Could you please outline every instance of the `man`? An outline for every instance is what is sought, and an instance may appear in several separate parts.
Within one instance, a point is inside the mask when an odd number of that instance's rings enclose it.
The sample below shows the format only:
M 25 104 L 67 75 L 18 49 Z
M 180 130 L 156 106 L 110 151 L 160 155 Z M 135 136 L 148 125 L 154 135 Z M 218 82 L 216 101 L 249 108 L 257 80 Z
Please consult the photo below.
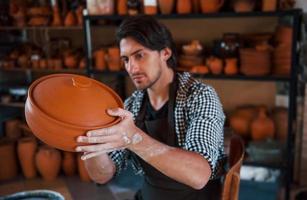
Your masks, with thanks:
M 144 174 L 144 183 L 136 198 L 148 200 L 153 199 L 158 200 L 169 199 L 217 199 L 219 192 L 219 173 L 222 168 L 222 161 L 224 157 L 223 142 L 223 135 L 224 115 L 218 96 L 212 88 L 194 79 L 187 73 L 177 73 L 173 70 L 176 66 L 176 55 L 175 45 L 168 29 L 150 16 L 136 16 L 126 19 L 119 27 L 116 34 L 120 49 L 121 58 L 129 75 L 137 89 L 125 102 L 125 109 L 115 108 L 108 110 L 109 115 L 122 118 L 120 122 L 112 127 L 90 131 L 84 136 L 78 137 L 77 141 L 89 144 L 85 146 L 78 146 L 75 150 L 85 153 L 82 157 L 91 178 L 98 183 L 106 183 L 116 174 L 126 167 L 128 158 L 132 159 L 135 170 Z

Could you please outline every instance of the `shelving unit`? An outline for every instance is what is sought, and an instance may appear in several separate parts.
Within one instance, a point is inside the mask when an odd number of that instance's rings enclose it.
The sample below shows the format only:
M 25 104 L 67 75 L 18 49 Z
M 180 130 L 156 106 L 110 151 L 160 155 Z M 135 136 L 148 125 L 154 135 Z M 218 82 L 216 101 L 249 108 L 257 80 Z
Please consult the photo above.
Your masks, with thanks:
M 199 19 L 207 19 L 232 18 L 236 19 L 262 17 L 291 17 L 293 29 L 292 46 L 291 54 L 292 56 L 290 77 L 278 76 L 264 76 L 266 77 L 237 75 L 233 76 L 221 75 L 213 75 L 209 74 L 207 75 L 193 74 L 194 77 L 204 79 L 229 80 L 250 81 L 273 82 L 281 82 L 289 84 L 289 92 L 288 99 L 289 97 L 288 112 L 288 128 L 287 151 L 285 161 L 280 165 L 274 165 L 262 163 L 250 162 L 245 162 L 246 165 L 266 167 L 276 169 L 281 169 L 284 173 L 285 199 L 290 199 L 290 194 L 291 184 L 293 183 L 294 149 L 296 130 L 294 123 L 296 121 L 297 107 L 296 103 L 297 97 L 299 68 L 298 63 L 298 55 L 299 50 L 298 41 L 300 34 L 300 27 L 302 15 L 301 10 L 294 9 L 290 10 L 271 12 L 248 12 L 244 13 L 224 12 L 209 14 L 199 14 L 179 15 L 175 14 L 167 15 L 154 15 L 157 19 L 166 20 Z M 90 76 L 92 76 L 96 73 L 105 73 L 103 72 L 94 70 L 92 62 L 92 41 L 91 34 L 92 36 L 91 28 L 95 26 L 94 21 L 99 20 L 113 21 L 116 25 L 127 16 L 109 15 L 111 16 L 93 15 L 88 15 L 87 10 L 84 13 L 84 33 L 87 64 L 87 71 Z M 123 71 L 117 74 L 123 75 Z

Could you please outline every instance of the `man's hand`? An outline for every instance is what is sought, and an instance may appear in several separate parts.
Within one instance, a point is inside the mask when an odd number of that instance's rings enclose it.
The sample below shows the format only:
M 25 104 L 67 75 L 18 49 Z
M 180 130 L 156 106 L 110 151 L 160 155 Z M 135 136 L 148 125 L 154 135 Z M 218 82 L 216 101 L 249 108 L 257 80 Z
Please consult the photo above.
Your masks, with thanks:
M 139 129 L 135 126 L 132 115 L 130 112 L 120 108 L 115 109 L 109 109 L 108 114 L 112 116 L 120 117 L 121 121 L 117 124 L 111 127 L 100 129 L 88 131 L 85 136 L 80 136 L 77 138 L 77 142 L 88 143 L 91 145 L 79 146 L 75 150 L 79 152 L 84 152 L 84 154 L 81 158 L 84 160 L 98 155 L 102 153 L 105 153 L 126 148 L 130 145 L 140 142 L 143 139 L 139 133 L 138 135 Z

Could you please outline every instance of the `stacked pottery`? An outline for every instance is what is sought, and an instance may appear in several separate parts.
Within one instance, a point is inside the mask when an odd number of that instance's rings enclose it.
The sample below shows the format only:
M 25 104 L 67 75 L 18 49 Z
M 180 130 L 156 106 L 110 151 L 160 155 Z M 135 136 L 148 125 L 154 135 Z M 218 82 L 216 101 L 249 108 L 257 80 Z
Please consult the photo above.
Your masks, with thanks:
M 182 53 L 179 58 L 179 63 L 180 67 L 184 68 L 188 71 L 194 66 L 198 66 L 203 64 L 203 60 L 202 53 L 203 47 L 199 41 L 197 40 L 192 40 L 191 42 L 182 46 Z
M 23 173 L 26 178 L 33 178 L 37 175 L 35 163 L 35 155 L 37 148 L 37 142 L 35 138 L 33 137 L 24 137 L 20 139 L 19 138 L 17 149 L 18 157 L 20 162 L 21 168 Z
M 127 15 L 128 11 L 127 4 L 127 0 L 118 0 L 117 3 L 117 14 L 120 15 Z
M 0 173 L 0 181 L 8 180 L 13 178 L 17 176 L 17 171 L 18 173 L 16 154 L 14 141 L 11 140 L 7 138 L 3 138 L 1 139 L 0 140 L 0 164 L 1 168 Z
M 67 176 L 71 176 L 75 174 L 77 167 L 77 161 L 76 163 L 75 153 L 71 152 L 64 151 L 63 154 L 62 168 L 65 175 Z
M 192 12 L 192 2 L 189 0 L 177 0 L 177 5 L 176 9 L 178 14 L 188 14 Z
M 19 127 L 20 124 L 20 120 L 16 119 L 11 119 L 13 120 L 7 120 L 5 123 L 5 133 L 7 138 L 14 140 L 18 140 L 21 136 L 22 133 Z
M 44 180 L 51 181 L 56 179 L 59 173 L 61 166 L 61 154 L 59 150 L 53 148 L 46 145 L 40 147 L 35 157 L 35 160 L 37 168 Z
M 243 48 L 241 49 L 240 50 L 240 62 L 241 60 L 240 72 L 245 75 L 250 76 L 259 76 L 268 75 L 271 71 L 271 50 L 267 49 L 261 50 L 259 50 L 255 48 Z
M 84 161 L 81 159 L 81 155 L 83 154 L 79 153 L 77 156 L 78 170 L 79 175 L 81 180 L 86 182 L 90 182 L 91 180 L 89 175 L 85 167 Z
M 277 4 L 277 0 L 262 0 L 262 11 L 267 12 L 265 11 L 269 11 L 271 12 L 276 10 Z
M 291 56 L 292 42 L 293 28 L 288 26 L 281 26 L 281 25 L 277 27 L 275 34 L 275 40 L 276 46 L 273 53 L 273 73 L 277 75 L 288 75 L 290 74 L 291 66 Z

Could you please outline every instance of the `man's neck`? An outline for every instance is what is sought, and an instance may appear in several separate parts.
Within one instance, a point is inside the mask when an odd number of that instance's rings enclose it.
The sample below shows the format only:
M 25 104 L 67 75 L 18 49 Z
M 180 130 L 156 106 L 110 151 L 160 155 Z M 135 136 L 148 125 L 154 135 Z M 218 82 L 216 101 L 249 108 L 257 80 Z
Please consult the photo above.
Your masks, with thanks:
M 158 110 L 168 101 L 169 97 L 169 90 L 170 84 L 173 80 L 174 75 L 174 71 L 170 68 L 167 67 L 161 74 L 160 78 L 158 80 L 152 87 L 147 89 L 147 91 L 149 98 L 150 102 L 152 106 L 155 110 Z

